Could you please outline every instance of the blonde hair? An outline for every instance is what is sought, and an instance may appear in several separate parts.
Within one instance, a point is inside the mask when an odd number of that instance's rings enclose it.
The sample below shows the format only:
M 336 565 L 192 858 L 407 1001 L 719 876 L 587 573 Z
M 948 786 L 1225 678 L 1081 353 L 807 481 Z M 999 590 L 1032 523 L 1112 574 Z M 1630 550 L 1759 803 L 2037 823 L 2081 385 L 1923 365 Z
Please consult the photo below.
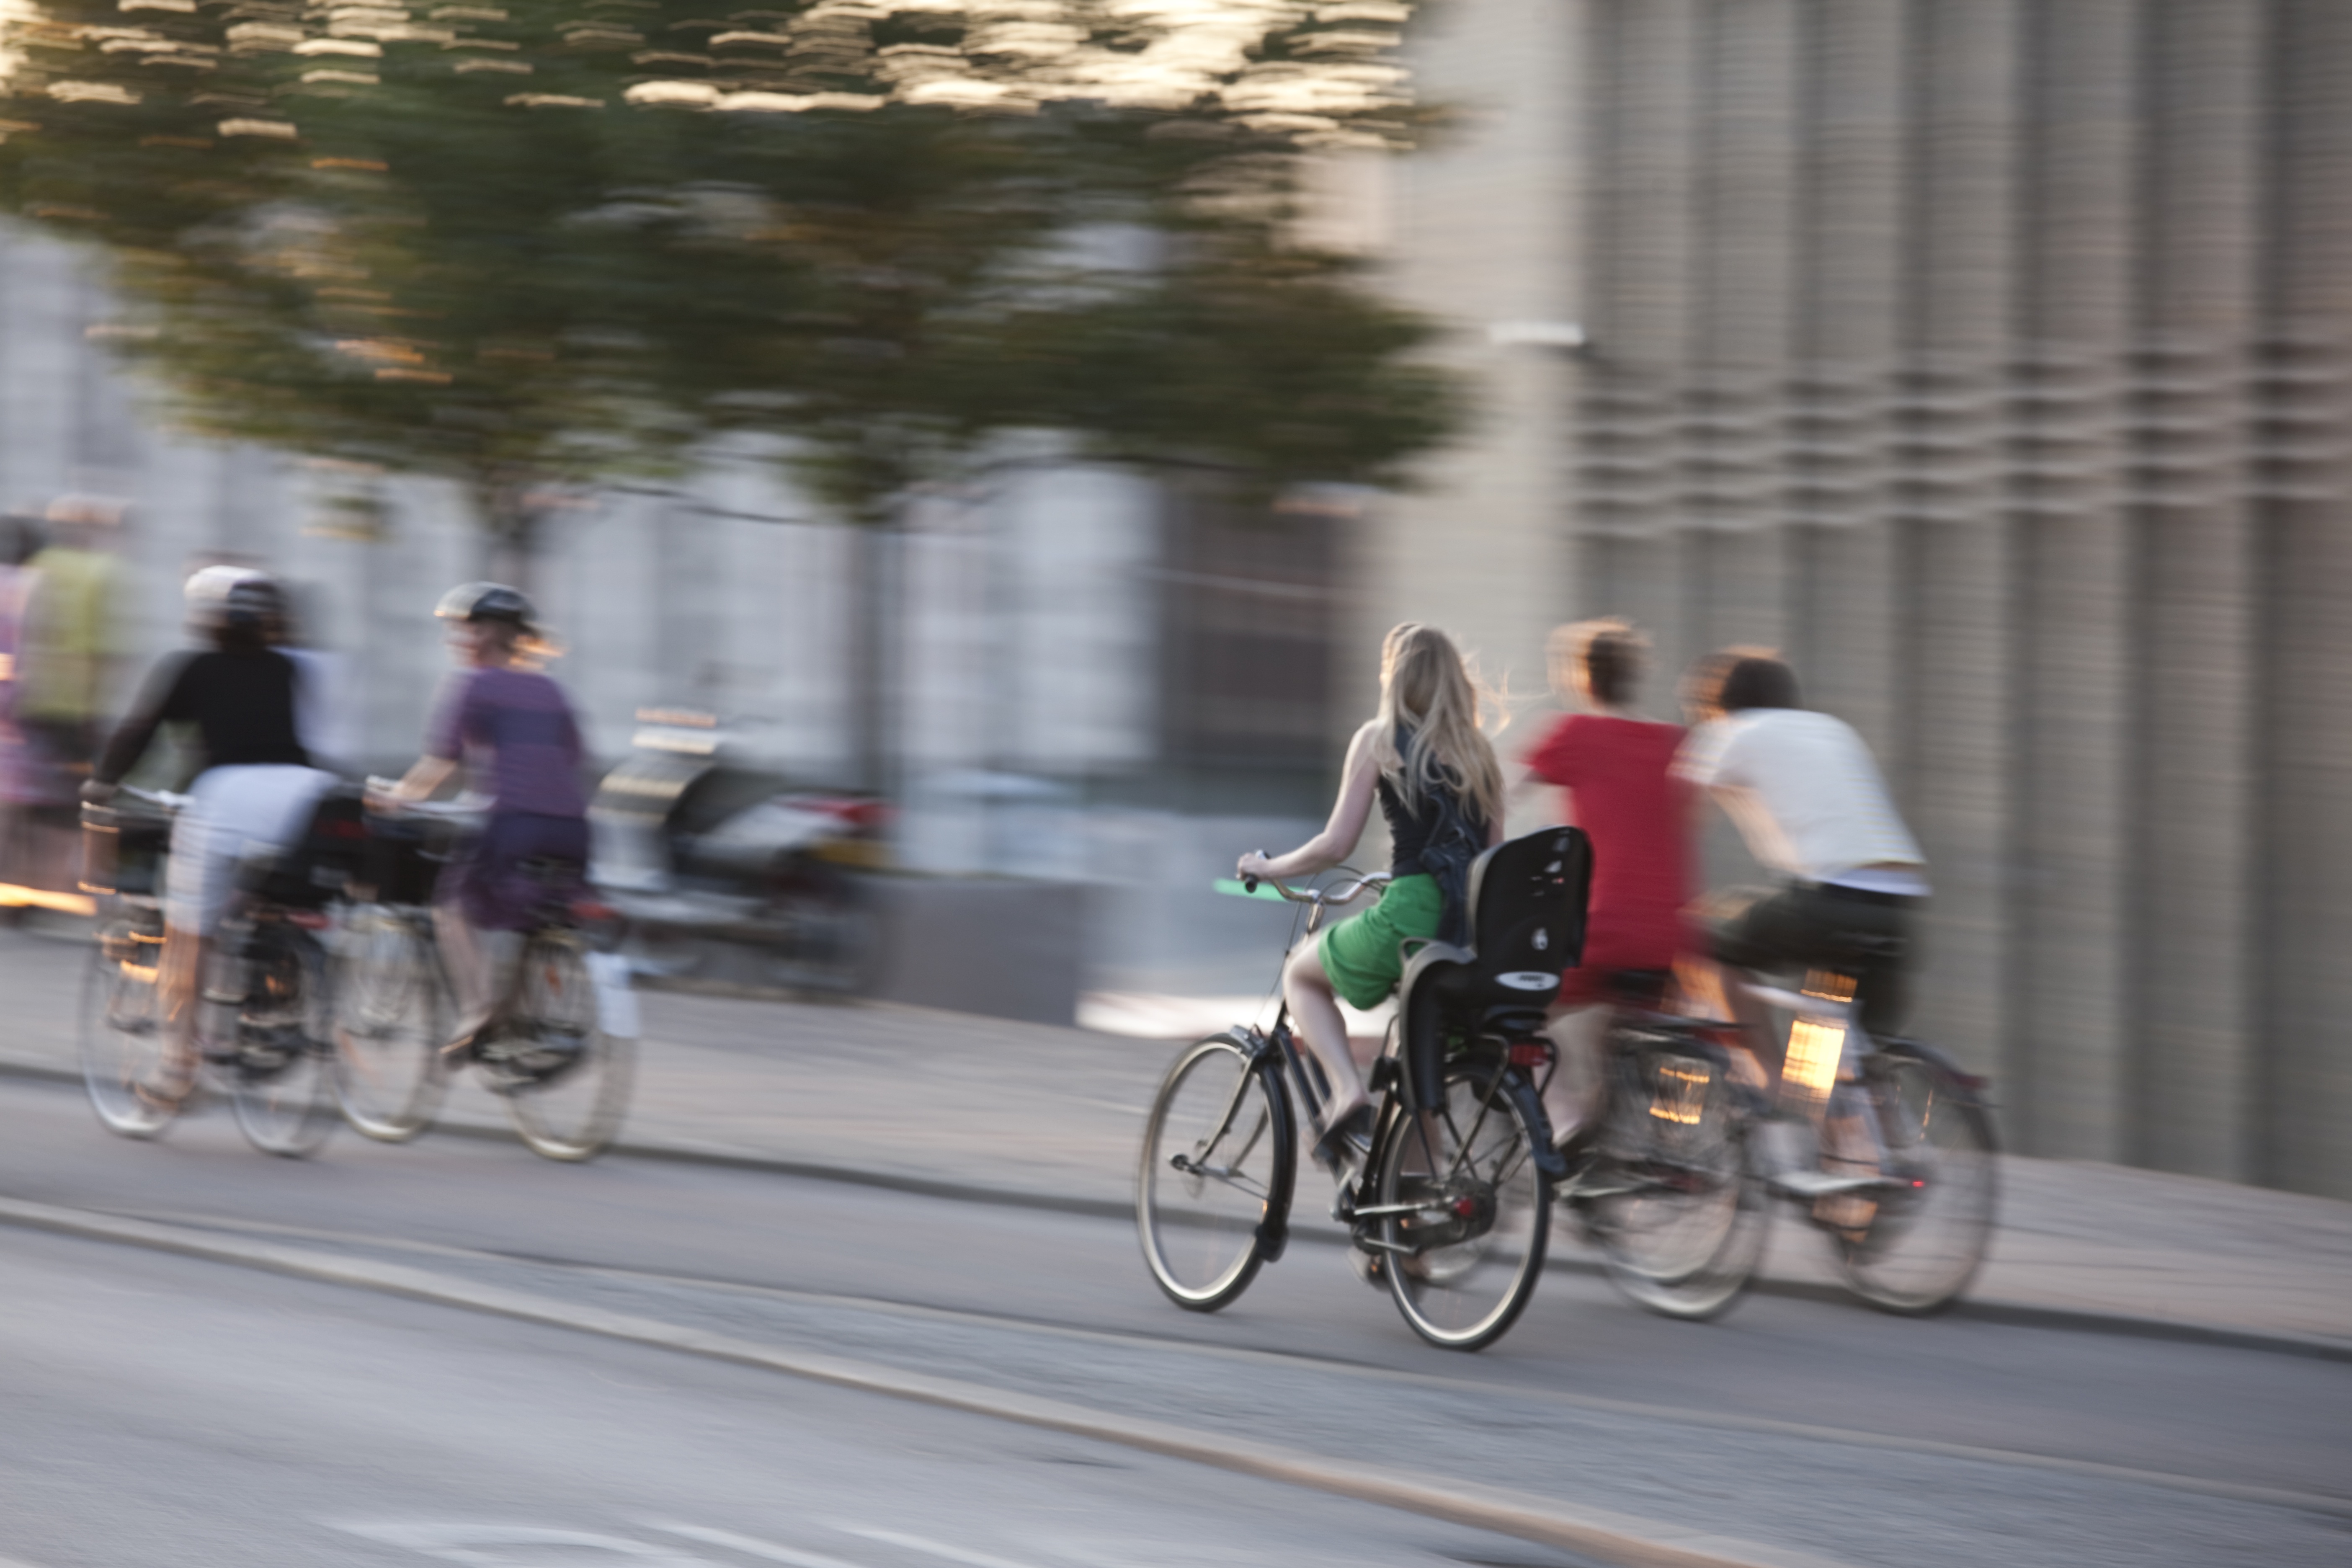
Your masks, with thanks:
M 1502 775 L 1491 744 L 1480 726 L 1480 693 L 1461 655 L 1446 634 L 1435 627 L 1407 622 L 1391 630 L 1383 643 L 1381 694 L 1376 721 L 1375 761 L 1409 807 L 1417 812 L 1426 794 L 1440 788 L 1450 791 L 1489 826 L 1502 820 Z M 1396 742 L 1401 729 L 1412 735 L 1402 754 Z

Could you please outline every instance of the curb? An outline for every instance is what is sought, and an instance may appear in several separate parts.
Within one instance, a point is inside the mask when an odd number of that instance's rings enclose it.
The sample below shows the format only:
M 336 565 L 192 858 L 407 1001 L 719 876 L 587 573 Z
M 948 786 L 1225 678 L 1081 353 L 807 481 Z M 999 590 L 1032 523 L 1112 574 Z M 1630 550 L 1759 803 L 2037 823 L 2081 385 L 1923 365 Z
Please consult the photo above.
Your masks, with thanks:
M 1132 1201 L 1057 1194 L 816 1161 L 799 1161 L 690 1143 L 633 1142 L 624 1140 L 607 1151 L 612 1156 L 819 1181 L 952 1202 L 1024 1209 L 1133 1223 Z M 2013 1301 L 1962 1300 L 1937 1315 L 1960 1321 L 2212 1346 L 2352 1364 L 2352 1341 L 2340 1342 L 2284 1331 L 2263 1331 Z M 1796 1280 L 1756 1279 L 1748 1288 L 1755 1294 L 1855 1307 L 1857 1299 L 1835 1286 Z M 80 1086 L 80 1074 L 72 1069 L 0 1057 L 0 1077 Z M 505 1142 L 514 1136 L 502 1125 L 440 1121 L 425 1134 Z M 1291 1241 L 1336 1247 L 1345 1244 L 1338 1230 L 1309 1225 L 1292 1228 Z M 1593 1277 L 1604 1272 L 1597 1262 L 1553 1257 L 1546 1268 Z
M 1349 1462 L 1237 1436 L 1228 1436 L 843 1357 L 781 1350 L 744 1340 L 475 1282 L 402 1265 L 341 1258 L 272 1244 L 209 1237 L 171 1226 L 40 1204 L 0 1199 L 0 1223 L 223 1263 L 558 1328 L 765 1370 L 823 1384 L 1044 1428 L 1407 1511 L 1600 1558 L 1630 1568 L 1846 1568 L 1832 1559 L 1712 1535 L 1610 1511 L 1570 1508 L 1533 1496 L 1466 1482 L 1433 1483 L 1423 1472 Z

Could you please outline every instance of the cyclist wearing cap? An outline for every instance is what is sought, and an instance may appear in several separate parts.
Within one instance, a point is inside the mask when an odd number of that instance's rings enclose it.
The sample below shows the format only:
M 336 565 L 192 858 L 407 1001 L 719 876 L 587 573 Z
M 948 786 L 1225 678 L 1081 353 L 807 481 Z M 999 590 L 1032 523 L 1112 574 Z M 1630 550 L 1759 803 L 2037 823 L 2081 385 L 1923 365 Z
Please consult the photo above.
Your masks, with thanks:
M 210 650 L 171 656 L 153 670 L 138 703 L 102 751 L 81 794 L 93 803 L 110 800 L 165 722 L 194 724 L 201 758 L 188 804 L 173 825 L 164 903 L 168 943 L 160 984 L 173 1026 L 173 1058 L 159 1093 L 184 1094 L 195 1071 L 194 984 L 235 884 L 236 867 L 243 858 L 293 844 L 333 776 L 311 767 L 297 720 L 301 676 L 296 665 L 274 648 L 283 615 L 284 599 L 275 581 L 249 568 L 215 565 L 194 574 L 185 586 L 191 627 L 212 642 Z
M 528 861 L 554 861 L 584 867 L 590 854 L 586 804 L 579 775 L 584 747 L 571 705 L 558 683 L 523 663 L 522 646 L 535 629 L 533 607 L 521 593 L 506 585 L 474 582 L 451 590 L 437 605 L 436 616 L 451 625 L 449 647 L 463 668 L 446 684 L 427 731 L 424 755 L 386 795 L 396 802 L 429 798 L 464 763 L 476 790 L 490 798 L 489 816 L 478 839 L 441 880 L 435 920 L 459 1008 L 452 1050 L 469 1050 L 492 1023 L 498 994 L 496 967 L 483 933 L 522 931 L 542 889 L 525 871 Z

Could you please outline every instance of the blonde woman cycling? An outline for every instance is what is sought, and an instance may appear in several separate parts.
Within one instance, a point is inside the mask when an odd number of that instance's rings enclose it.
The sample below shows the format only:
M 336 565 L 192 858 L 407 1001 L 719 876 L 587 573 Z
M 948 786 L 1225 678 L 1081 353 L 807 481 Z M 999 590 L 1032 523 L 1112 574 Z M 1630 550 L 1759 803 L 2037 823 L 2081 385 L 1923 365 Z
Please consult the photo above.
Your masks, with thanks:
M 1329 1081 L 1332 1089 L 1316 1152 L 1327 1164 L 1361 1168 L 1369 1154 L 1372 1119 L 1337 1001 L 1365 1010 L 1389 996 L 1403 973 L 1400 944 L 1405 939 L 1457 936 L 1463 924 L 1467 868 L 1479 852 L 1501 840 L 1502 778 L 1493 749 L 1479 726 L 1476 689 L 1454 643 L 1438 628 L 1407 622 L 1395 627 L 1383 642 L 1380 709 L 1350 741 L 1338 798 L 1324 829 L 1302 847 L 1276 858 L 1256 851 L 1241 858 L 1237 869 L 1244 878 L 1295 879 L 1335 867 L 1355 850 L 1377 797 L 1393 839 L 1392 882 L 1379 904 L 1296 950 L 1284 970 L 1284 991 L 1291 1018 Z

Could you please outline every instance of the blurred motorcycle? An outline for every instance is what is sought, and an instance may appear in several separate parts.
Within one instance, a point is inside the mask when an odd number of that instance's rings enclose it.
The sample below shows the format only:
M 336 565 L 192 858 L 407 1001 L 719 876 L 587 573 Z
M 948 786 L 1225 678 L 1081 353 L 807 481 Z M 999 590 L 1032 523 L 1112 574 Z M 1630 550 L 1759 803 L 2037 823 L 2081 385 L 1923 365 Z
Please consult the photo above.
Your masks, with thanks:
M 844 994 L 863 991 L 875 970 L 877 921 L 857 871 L 884 864 L 889 807 L 875 797 L 794 789 L 782 774 L 730 759 L 732 737 L 712 715 L 677 710 L 642 710 L 631 754 L 604 776 L 590 808 L 596 846 L 591 877 L 629 930 L 625 950 L 641 975 Z

